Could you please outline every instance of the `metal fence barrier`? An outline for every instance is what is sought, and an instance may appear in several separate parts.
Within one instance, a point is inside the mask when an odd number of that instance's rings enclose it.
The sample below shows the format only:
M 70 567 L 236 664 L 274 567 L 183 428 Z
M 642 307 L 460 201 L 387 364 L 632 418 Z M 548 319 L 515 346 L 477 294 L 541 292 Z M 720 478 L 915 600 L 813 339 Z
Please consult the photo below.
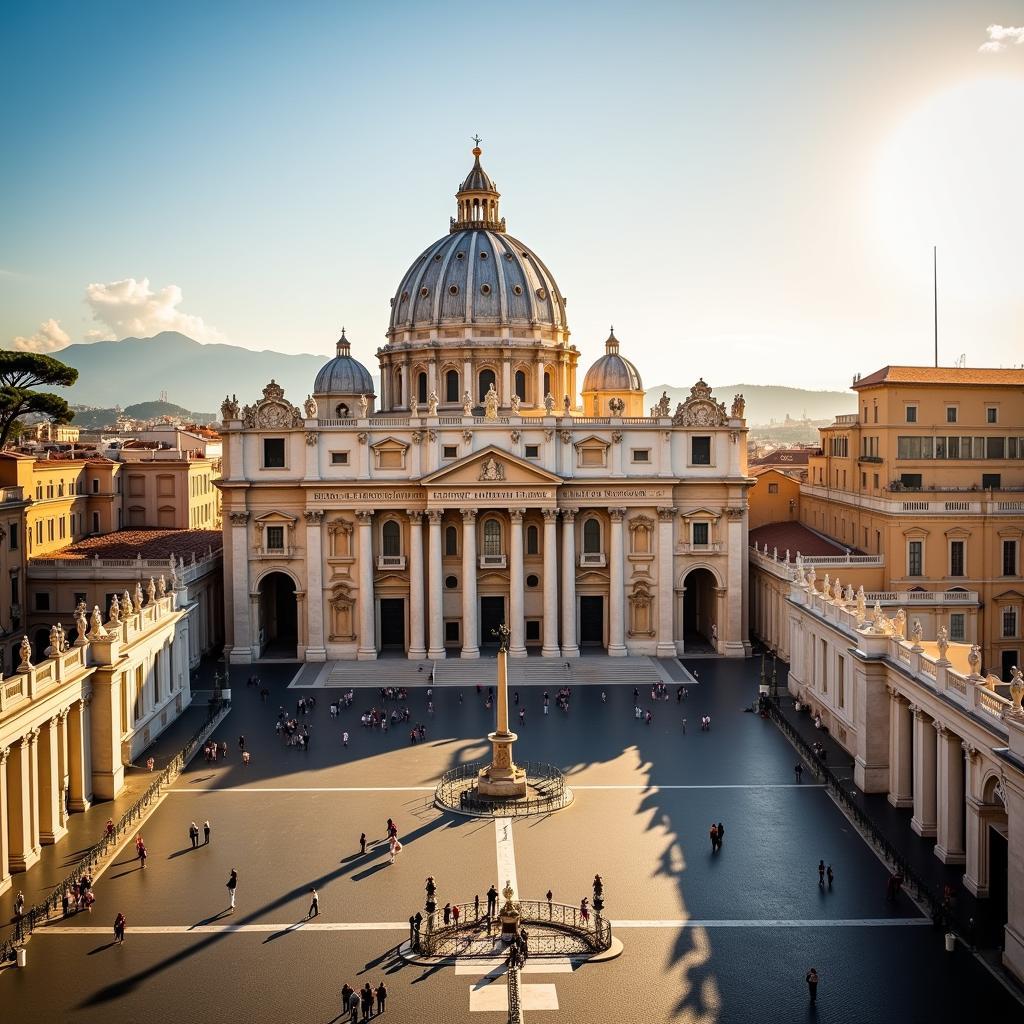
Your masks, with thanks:
M 520 800 L 502 800 L 479 795 L 472 789 L 480 771 L 488 766 L 488 762 L 479 761 L 459 765 L 443 774 L 435 792 L 435 801 L 439 806 L 469 814 L 505 816 L 513 817 L 547 813 L 565 806 L 570 802 L 572 794 L 565 784 L 564 774 L 558 767 L 548 763 L 532 761 L 518 763 L 525 770 L 528 784 L 539 795 Z
M 31 906 L 15 919 L 15 931 L 10 938 L 0 943 L 0 964 L 14 959 L 16 949 L 37 927 L 46 922 L 62 907 L 64 896 L 70 896 L 74 888 L 83 876 L 92 873 L 98 863 L 109 850 L 116 847 L 144 816 L 151 803 L 159 797 L 163 787 L 174 781 L 197 747 L 230 709 L 230 700 L 211 703 L 206 719 L 157 777 L 104 836 L 85 852 L 68 876 L 52 890 L 46 900 Z

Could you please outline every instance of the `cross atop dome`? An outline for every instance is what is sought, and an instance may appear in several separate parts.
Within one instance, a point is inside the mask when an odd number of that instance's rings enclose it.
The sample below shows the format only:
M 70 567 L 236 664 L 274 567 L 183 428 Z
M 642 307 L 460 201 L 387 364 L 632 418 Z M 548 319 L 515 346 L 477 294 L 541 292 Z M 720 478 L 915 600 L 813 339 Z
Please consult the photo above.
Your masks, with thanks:
M 499 203 L 500 195 L 494 182 L 484 170 L 480 162 L 482 151 L 480 147 L 481 137 L 477 133 L 470 138 L 475 144 L 472 152 L 474 163 L 469 173 L 461 184 L 456 195 L 457 205 L 457 216 L 450 219 L 450 231 L 454 232 L 467 229 L 483 229 L 501 232 L 505 231 L 504 221 L 499 216 Z

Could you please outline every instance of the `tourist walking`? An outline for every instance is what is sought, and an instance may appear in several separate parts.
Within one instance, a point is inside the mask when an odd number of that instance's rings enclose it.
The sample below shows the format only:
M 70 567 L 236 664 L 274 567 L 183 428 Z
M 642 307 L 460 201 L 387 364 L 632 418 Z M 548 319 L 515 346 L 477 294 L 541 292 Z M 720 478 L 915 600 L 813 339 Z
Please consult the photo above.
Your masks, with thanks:
M 366 835 L 364 831 L 360 836 L 360 850 L 361 854 L 366 854 Z
M 377 1014 L 379 1014 L 384 1012 L 386 1005 L 386 1001 L 388 993 L 386 986 L 383 980 L 378 985 L 376 992 Z
M 396 836 L 393 836 L 389 842 L 390 860 L 390 864 L 394 864 L 398 853 L 402 850 L 402 845 L 398 840 Z
M 199 826 L 193 821 L 192 821 L 189 828 L 190 839 L 192 848 L 197 848 L 199 844 Z
M 819 883 L 819 887 L 824 888 L 825 882 L 826 867 L 823 860 L 821 860 L 818 865 Z
M 211 826 L 209 820 L 204 820 L 203 830 L 204 836 L 204 846 L 210 843 Z
M 709 832 L 710 839 L 713 852 L 717 852 L 718 846 L 718 831 L 716 823 L 712 823 Z
M 446 903 L 443 909 L 443 921 L 445 926 L 449 925 L 451 921 L 451 903 Z
M 350 1020 L 355 1024 L 359 1021 L 360 997 L 360 993 L 353 990 L 349 997 Z
M 456 928 L 458 927 L 460 913 L 460 909 L 457 903 L 452 908 L 452 913 L 453 923 Z
M 719 822 L 717 828 L 718 838 L 718 845 L 719 851 L 723 845 L 724 835 L 724 826 L 722 822 Z
M 353 991 L 347 982 L 342 986 L 341 993 L 341 1000 L 342 1016 L 349 1011 L 349 999 Z
M 496 913 L 496 906 L 498 893 L 493 883 L 487 892 L 487 916 L 490 917 Z
M 805 979 L 808 987 L 810 1001 L 811 1005 L 816 1003 L 816 996 L 819 977 L 814 966 L 808 972 Z
M 343 747 L 348 747 L 349 741 L 349 735 L 348 731 L 344 731 L 342 735 Z
M 794 768 L 795 779 L 798 784 L 802 782 L 802 764 L 797 763 Z
M 311 888 L 311 902 L 310 907 L 307 913 L 307 919 L 317 916 L 319 916 L 319 898 L 317 890 L 315 888 Z
M 827 887 L 830 892 L 833 886 L 834 874 L 831 864 L 829 864 L 826 870 Z
M 113 927 L 115 941 L 119 943 L 123 943 L 125 935 L 126 919 L 123 913 L 119 912 L 116 916 Z
M 232 911 L 235 909 L 235 905 L 237 885 L 237 871 L 232 868 L 226 886 L 229 892 L 229 906 Z
M 361 1000 L 363 1016 L 366 1020 L 372 1015 L 374 998 L 373 991 L 369 983 L 366 983 L 361 992 Z

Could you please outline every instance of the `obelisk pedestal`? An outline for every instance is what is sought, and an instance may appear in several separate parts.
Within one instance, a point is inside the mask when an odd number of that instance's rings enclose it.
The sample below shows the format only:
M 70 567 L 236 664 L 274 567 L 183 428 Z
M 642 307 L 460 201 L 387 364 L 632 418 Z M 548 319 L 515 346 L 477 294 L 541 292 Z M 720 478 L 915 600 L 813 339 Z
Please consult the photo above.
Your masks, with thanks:
M 477 791 L 482 796 L 511 799 L 521 799 L 527 795 L 527 779 L 525 770 L 517 766 L 512 759 L 512 747 L 517 735 L 509 730 L 508 717 L 507 652 L 508 638 L 508 626 L 503 626 L 498 630 L 501 640 L 498 653 L 497 706 L 497 717 L 496 730 L 488 735 L 492 748 L 492 763 L 478 773 Z

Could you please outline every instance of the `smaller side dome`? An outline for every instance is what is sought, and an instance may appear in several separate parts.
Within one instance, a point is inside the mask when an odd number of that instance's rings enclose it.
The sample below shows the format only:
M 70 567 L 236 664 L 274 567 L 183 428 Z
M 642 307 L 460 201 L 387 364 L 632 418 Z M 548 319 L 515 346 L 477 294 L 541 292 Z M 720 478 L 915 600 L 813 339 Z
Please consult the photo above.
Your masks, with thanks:
M 584 378 L 583 389 L 584 393 L 592 391 L 644 391 L 639 372 L 633 363 L 619 354 L 619 342 L 612 329 L 606 343 L 606 353 L 589 368 Z
M 336 396 L 357 397 L 363 394 L 372 397 L 374 393 L 373 379 L 365 366 L 351 356 L 351 346 L 343 328 L 341 336 L 337 343 L 336 356 L 322 367 L 316 376 L 313 392 L 315 396 Z

